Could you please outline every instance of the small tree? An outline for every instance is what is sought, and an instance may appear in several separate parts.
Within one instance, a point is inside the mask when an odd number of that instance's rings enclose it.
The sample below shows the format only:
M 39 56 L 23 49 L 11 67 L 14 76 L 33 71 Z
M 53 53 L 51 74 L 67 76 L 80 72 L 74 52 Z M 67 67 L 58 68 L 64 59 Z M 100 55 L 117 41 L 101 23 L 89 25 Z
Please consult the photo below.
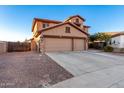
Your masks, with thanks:
M 96 34 L 91 35 L 89 37 L 89 41 L 92 43 L 89 43 L 89 47 L 92 48 L 94 48 L 94 42 L 97 38 Z
M 96 35 L 97 40 L 102 41 L 108 42 L 108 39 L 109 41 L 111 37 L 112 36 L 104 33 L 99 33 L 99 31 Z
M 109 41 L 111 37 L 112 36 L 105 33 L 97 33 L 97 40 L 101 41 L 105 42 L 104 43 L 103 47 L 106 46 L 108 41 Z
M 90 35 L 89 40 L 93 43 L 89 44 L 92 45 L 95 49 L 96 47 L 96 46 L 94 42 L 94 41 L 98 40 L 97 41 L 103 42 L 101 46 L 101 43 L 100 46 L 102 49 L 105 45 L 106 46 L 107 43 L 111 37 L 110 35 L 103 33 L 98 33 L 100 32 L 96 33 L 92 35 Z M 104 44 L 104 42 L 105 42 L 105 43 Z M 97 45 L 97 47 L 98 47 L 98 46 Z
M 89 40 L 92 42 L 94 42 L 97 38 L 96 34 L 92 34 L 94 35 L 90 35 Z

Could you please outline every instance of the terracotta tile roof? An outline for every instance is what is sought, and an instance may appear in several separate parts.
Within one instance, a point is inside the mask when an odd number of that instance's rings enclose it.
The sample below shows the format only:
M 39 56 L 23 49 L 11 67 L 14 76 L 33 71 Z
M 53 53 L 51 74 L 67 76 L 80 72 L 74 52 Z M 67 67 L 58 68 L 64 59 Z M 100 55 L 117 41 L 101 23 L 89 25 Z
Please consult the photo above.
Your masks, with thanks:
M 44 19 L 38 18 L 34 18 L 34 20 L 45 22 L 56 23 L 63 23 L 60 21 L 54 20 Z
M 32 27 L 32 31 L 33 31 L 36 21 L 38 21 L 50 23 L 54 23 L 58 24 L 63 22 L 55 20 L 44 19 L 38 18 L 34 18 L 33 20 Z
M 119 33 L 120 32 L 104 32 L 104 33 L 112 36 Z
M 90 35 L 88 33 L 84 31 L 80 28 L 74 24 L 73 24 L 69 22 L 66 22 L 62 23 L 55 25 L 51 27 L 45 28 L 37 32 L 39 33 L 36 35 L 36 37 L 41 34 L 41 33 L 50 29 L 52 29 L 59 26 L 66 24 L 69 24 L 77 29 L 83 33 L 87 35 Z
M 80 18 L 84 21 L 85 21 L 85 19 L 79 15 L 73 15 L 75 16 L 70 16 L 69 18 L 65 20 L 65 22 L 75 17 L 79 17 Z
M 117 34 L 113 35 L 112 36 L 112 37 L 116 37 L 122 35 L 124 35 L 124 32 L 118 32 Z
M 90 28 L 91 26 L 82 25 L 85 26 L 83 27 Z

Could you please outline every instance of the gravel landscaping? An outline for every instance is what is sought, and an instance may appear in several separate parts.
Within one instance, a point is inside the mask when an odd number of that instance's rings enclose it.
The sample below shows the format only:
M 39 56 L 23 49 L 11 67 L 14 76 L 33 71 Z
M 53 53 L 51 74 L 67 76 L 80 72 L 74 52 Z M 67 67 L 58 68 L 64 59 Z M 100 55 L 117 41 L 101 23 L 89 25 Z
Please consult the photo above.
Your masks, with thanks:
M 50 58 L 46 55 L 39 55 L 38 53 L 26 52 L 12 52 L 14 53 L 9 53 L 0 55 L 0 87 L 4 87 L 17 88 L 17 87 L 22 88 L 36 88 L 45 87 L 49 87 L 59 82 L 73 77 L 73 75 L 68 72 L 62 67 L 60 66 Z

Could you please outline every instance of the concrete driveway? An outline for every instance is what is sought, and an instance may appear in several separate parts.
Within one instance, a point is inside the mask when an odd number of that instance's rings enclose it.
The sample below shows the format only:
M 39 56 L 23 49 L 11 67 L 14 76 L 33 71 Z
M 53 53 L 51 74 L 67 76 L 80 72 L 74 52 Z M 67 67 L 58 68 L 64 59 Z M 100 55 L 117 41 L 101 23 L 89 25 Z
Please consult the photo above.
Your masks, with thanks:
M 89 87 L 100 87 L 104 88 L 109 87 L 124 87 L 124 56 L 121 56 L 109 54 L 101 52 L 89 51 L 90 52 L 86 51 L 88 52 L 71 52 L 51 53 L 47 53 L 48 57 L 49 56 L 68 71 L 76 77 L 74 77 L 72 78 L 59 83 L 51 87 L 54 87 Z

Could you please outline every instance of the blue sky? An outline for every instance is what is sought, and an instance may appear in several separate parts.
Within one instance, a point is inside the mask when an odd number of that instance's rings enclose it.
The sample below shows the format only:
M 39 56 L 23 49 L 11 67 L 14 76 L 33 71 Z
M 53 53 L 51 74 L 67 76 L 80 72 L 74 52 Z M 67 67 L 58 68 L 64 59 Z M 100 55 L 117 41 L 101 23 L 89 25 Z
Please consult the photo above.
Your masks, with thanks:
M 120 31 L 124 31 L 124 6 L 88 6 L 82 5 L 74 6 L 70 5 L 62 6 L 43 6 L 45 5 L 37 6 L 2 6 L 1 4 L 0 9 L 0 31 L 1 37 L 0 35 L 0 40 L 13 41 L 25 40 L 26 38 L 28 39 L 32 37 L 31 29 L 32 25 L 32 21 L 34 17 L 42 18 L 46 18 L 51 19 L 63 21 L 64 20 L 70 16 L 78 14 L 85 18 L 86 20 L 85 24 L 91 26 L 89 33 L 92 34 L 97 32 Z

